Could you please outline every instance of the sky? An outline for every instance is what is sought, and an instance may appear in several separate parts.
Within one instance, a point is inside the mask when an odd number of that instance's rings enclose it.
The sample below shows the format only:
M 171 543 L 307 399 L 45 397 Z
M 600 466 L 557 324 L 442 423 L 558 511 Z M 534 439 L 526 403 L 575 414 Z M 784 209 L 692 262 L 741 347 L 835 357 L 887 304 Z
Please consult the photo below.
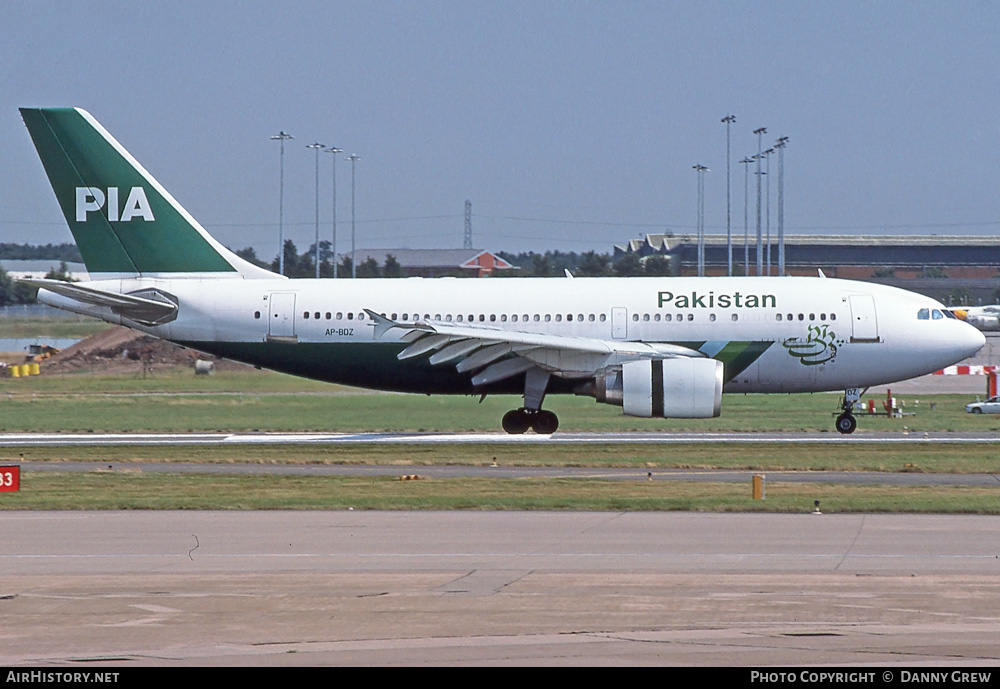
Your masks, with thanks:
M 24 106 L 79 106 L 89 111 L 218 239 L 235 250 L 251 245 L 262 258 L 277 255 L 281 161 L 275 133 L 289 132 L 284 158 L 284 233 L 303 251 L 315 240 L 316 154 L 305 145 L 317 142 L 345 150 L 337 156 L 319 153 L 321 239 L 332 237 L 333 168 L 336 164 L 338 252 L 350 247 L 352 175 L 348 154 L 360 156 L 353 167 L 357 248 L 461 248 L 467 200 L 471 201 L 474 245 L 492 251 L 610 251 L 614 245 L 655 232 L 693 233 L 698 219 L 697 165 L 704 165 L 705 231 L 724 235 L 727 227 L 727 131 L 721 119 L 730 114 L 730 227 L 743 237 L 745 184 L 749 190 L 748 226 L 756 232 L 756 174 L 738 161 L 758 152 L 758 127 L 763 149 L 788 136 L 782 167 L 785 233 L 1000 235 L 1000 2 L 871 1 L 867 2 L 499 0 L 156 2 L 9 0 L 0 14 L 0 241 L 39 244 L 73 241 L 16 108 Z M 762 223 L 778 231 L 778 162 L 776 154 L 765 164 Z

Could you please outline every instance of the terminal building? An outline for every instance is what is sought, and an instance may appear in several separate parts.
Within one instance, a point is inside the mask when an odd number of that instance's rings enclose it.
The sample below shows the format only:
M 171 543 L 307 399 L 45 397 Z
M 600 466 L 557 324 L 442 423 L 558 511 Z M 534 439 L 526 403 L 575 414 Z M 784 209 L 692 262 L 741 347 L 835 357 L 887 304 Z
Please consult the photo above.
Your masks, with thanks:
M 821 270 L 825 276 L 889 284 L 928 295 L 947 304 L 977 304 L 994 303 L 1000 300 L 1000 238 L 989 236 L 956 236 L 934 235 L 912 236 L 796 235 L 785 237 L 785 271 L 787 275 L 815 276 Z M 675 275 L 697 275 L 698 238 L 692 235 L 650 234 L 614 248 L 615 259 L 627 253 L 636 253 L 642 258 L 654 255 L 669 256 Z M 726 275 L 728 263 L 727 243 L 725 235 L 708 235 L 705 239 L 705 274 L 709 276 Z M 733 275 L 744 275 L 745 247 L 743 234 L 733 235 Z M 763 246 L 762 259 L 765 274 L 778 275 L 778 244 L 773 234 L 768 262 L 768 245 Z M 749 246 L 749 273 L 756 275 L 757 255 L 755 238 L 751 236 Z

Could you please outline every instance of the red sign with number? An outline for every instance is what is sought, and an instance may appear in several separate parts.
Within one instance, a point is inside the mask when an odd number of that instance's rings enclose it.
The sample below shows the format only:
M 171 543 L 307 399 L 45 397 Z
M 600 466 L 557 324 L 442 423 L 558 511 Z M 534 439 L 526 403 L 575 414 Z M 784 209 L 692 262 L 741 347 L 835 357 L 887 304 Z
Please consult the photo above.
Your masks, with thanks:
M 19 491 L 20 466 L 0 466 L 0 492 L 14 492 Z

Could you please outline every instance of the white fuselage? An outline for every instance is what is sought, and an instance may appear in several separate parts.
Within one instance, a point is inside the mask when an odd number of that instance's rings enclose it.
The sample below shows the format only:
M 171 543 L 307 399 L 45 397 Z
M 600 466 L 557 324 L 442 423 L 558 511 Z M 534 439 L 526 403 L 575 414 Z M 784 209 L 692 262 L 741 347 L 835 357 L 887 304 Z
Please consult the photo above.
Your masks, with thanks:
M 983 335 L 967 324 L 948 317 L 918 317 L 918 312 L 942 314 L 944 307 L 928 297 L 881 285 L 823 278 L 597 278 L 254 280 L 189 277 L 182 279 L 135 279 L 92 282 L 94 287 L 122 294 L 155 287 L 178 298 L 177 319 L 160 326 L 142 326 L 117 316 L 105 307 L 85 307 L 43 290 L 40 300 L 93 315 L 202 350 L 301 375 L 310 375 L 311 365 L 303 359 L 324 357 L 317 378 L 357 385 L 364 384 L 364 376 L 353 373 L 365 351 L 391 346 L 396 353 L 405 346 L 394 329 L 377 336 L 366 308 L 400 323 L 445 322 L 499 330 L 618 341 L 679 344 L 728 363 L 725 392 L 801 392 L 862 388 L 930 373 L 974 354 L 984 343 Z M 456 392 L 452 383 L 437 390 L 424 379 L 414 388 L 388 371 L 381 371 L 372 387 L 432 392 Z M 352 352 L 338 368 L 340 352 Z

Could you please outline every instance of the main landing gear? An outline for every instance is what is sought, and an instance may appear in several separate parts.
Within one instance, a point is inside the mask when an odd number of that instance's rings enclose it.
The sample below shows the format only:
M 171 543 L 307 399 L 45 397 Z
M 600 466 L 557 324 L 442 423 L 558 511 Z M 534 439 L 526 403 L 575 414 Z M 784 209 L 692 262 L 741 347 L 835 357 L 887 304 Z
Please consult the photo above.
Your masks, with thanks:
M 853 414 L 854 407 L 864 392 L 859 389 L 854 388 L 845 390 L 845 394 L 841 401 L 841 405 L 843 412 L 836 418 L 835 427 L 838 432 L 842 434 L 851 434 L 857 429 L 857 421 Z
M 558 418 L 553 412 L 545 410 L 533 410 L 525 408 L 508 411 L 502 418 L 502 429 L 509 434 L 523 434 L 530 428 L 539 434 L 552 434 L 558 427 Z
M 525 383 L 524 406 L 506 413 L 502 419 L 502 429 L 509 434 L 524 434 L 529 428 L 540 434 L 550 434 L 558 429 L 558 418 L 553 412 L 541 409 L 550 373 L 534 366 L 525 373 Z

